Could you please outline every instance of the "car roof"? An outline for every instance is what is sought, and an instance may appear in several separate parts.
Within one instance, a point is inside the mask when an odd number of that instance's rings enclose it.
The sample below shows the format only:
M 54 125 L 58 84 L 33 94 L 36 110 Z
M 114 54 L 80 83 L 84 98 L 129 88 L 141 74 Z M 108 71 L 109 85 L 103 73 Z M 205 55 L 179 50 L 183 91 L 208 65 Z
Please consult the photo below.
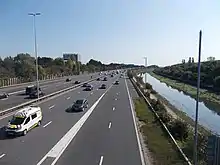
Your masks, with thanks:
M 75 101 L 87 101 L 87 99 L 78 99 Z

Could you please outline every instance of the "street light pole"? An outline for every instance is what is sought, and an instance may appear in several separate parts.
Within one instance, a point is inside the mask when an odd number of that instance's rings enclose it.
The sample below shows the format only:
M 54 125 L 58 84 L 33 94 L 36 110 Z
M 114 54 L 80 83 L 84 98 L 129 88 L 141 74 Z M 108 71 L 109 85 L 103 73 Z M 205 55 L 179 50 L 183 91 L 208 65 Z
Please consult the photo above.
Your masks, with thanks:
M 196 108 L 195 123 L 195 127 L 194 142 L 194 165 L 197 165 L 198 158 L 197 153 L 198 145 L 197 147 L 198 143 L 198 110 L 199 96 L 200 80 L 200 67 L 201 61 L 200 63 L 201 59 L 201 44 L 202 36 L 202 32 L 200 29 L 199 38 L 199 48 L 198 63 L 198 71 L 197 76 L 198 74 L 197 78 L 198 76 L 197 81 L 197 89 L 196 104 Z
M 145 61 L 145 67 L 147 67 L 147 57 L 144 57 Z M 147 74 L 145 72 L 145 83 L 147 83 Z
M 35 17 L 40 15 L 40 13 L 30 13 L 27 15 L 33 16 L 33 22 L 34 36 L 34 49 L 35 53 L 36 65 L 36 78 L 37 92 L 37 97 L 39 100 L 39 81 L 38 66 L 38 61 L 37 46 L 36 31 L 36 22 Z

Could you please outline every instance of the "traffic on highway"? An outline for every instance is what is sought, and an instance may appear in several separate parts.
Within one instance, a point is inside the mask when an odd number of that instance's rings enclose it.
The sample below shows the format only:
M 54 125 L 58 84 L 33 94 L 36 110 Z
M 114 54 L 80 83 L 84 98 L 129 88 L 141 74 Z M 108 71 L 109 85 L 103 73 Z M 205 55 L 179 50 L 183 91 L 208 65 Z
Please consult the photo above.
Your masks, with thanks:
M 129 90 L 131 89 L 132 85 L 130 81 L 126 79 L 125 71 L 111 71 L 113 72 L 98 74 L 100 73 L 93 74 L 94 81 L 83 83 L 87 80 L 91 79 L 91 75 L 86 75 L 69 78 L 68 83 L 64 80 L 59 81 L 40 86 L 41 90 L 46 93 L 52 92 L 76 84 L 81 84 L 80 86 L 55 96 L 35 103 L 20 109 L 16 112 L 1 116 L 0 121 L 1 126 L 0 133 L 0 164 L 21 165 L 39 165 L 54 164 L 67 165 L 71 164 L 82 165 L 111 165 L 115 164 L 130 165 L 142 165 L 142 160 L 140 154 L 140 147 L 138 143 L 138 136 L 134 121 L 132 101 Z M 7 99 L 0 101 L 8 103 L 3 104 L 5 109 L 11 106 L 21 103 L 25 100 L 26 94 L 32 94 L 34 86 L 28 86 L 20 93 L 24 96 L 19 96 L 15 94 L 9 95 Z M 17 89 L 18 91 L 24 89 L 24 85 Z M 13 89 L 7 89 L 8 92 Z

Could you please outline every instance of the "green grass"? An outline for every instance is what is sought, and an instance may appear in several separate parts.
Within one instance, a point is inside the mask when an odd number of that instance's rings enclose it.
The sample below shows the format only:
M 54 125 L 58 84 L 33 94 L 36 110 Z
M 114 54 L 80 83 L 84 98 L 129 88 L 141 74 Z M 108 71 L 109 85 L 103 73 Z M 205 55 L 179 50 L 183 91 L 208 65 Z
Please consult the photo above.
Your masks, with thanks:
M 157 165 L 183 165 L 187 164 L 183 159 L 176 148 L 171 141 L 167 134 L 158 122 L 154 115 L 148 108 L 148 107 L 145 102 L 142 98 L 137 98 L 139 99 L 134 100 L 136 112 L 137 116 L 142 123 L 143 123 L 141 127 L 141 131 L 145 138 L 145 142 L 147 146 L 147 147 L 150 151 L 152 156 L 155 161 L 154 164 Z
M 196 98 L 196 93 L 197 93 L 196 89 L 197 88 L 190 85 L 182 83 L 178 81 L 167 78 L 156 74 L 152 72 L 148 72 L 150 75 L 154 77 L 160 81 L 165 83 L 173 88 L 177 89 L 178 90 L 182 91 L 188 95 L 189 95 L 194 98 Z M 216 103 L 219 105 L 220 105 L 220 100 L 217 95 L 204 89 L 200 89 L 200 96 L 199 96 L 201 100 Z

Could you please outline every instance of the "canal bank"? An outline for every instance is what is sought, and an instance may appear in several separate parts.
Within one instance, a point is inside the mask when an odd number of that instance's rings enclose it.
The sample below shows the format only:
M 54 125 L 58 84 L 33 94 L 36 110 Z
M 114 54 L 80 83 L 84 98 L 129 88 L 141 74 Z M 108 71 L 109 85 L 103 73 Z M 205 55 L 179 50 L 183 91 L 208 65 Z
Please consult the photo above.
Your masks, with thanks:
M 188 116 L 193 119 L 195 118 L 195 114 L 196 100 L 193 98 L 185 94 L 181 91 L 173 88 L 161 82 L 147 73 L 146 74 L 146 80 L 144 74 L 142 79 L 152 85 L 153 89 L 157 92 L 174 106 L 178 109 L 183 112 Z M 211 105 L 210 107 L 205 104 L 204 102 L 200 102 L 199 105 L 199 124 L 200 124 L 206 128 L 214 133 L 220 134 L 220 116 L 215 112 L 219 107 L 215 105 L 210 103 L 209 105 Z

